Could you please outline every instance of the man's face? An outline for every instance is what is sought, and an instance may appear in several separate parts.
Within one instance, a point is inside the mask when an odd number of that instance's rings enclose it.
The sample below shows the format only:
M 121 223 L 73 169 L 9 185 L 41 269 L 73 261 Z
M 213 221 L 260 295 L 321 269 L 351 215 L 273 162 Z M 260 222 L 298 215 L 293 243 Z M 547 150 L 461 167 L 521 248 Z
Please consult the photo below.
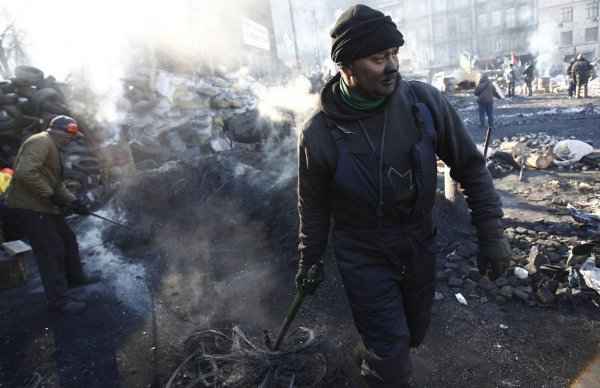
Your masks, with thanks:
M 353 61 L 351 67 L 342 69 L 346 75 L 350 87 L 359 91 L 363 96 L 373 98 L 380 98 L 389 96 L 394 92 L 398 75 L 398 70 L 399 64 L 397 56 L 399 48 L 395 47 L 379 52 L 368 57 L 358 59 Z
M 76 136 L 72 135 L 61 130 L 52 130 L 51 133 L 56 141 L 59 147 L 63 147 L 75 140 Z

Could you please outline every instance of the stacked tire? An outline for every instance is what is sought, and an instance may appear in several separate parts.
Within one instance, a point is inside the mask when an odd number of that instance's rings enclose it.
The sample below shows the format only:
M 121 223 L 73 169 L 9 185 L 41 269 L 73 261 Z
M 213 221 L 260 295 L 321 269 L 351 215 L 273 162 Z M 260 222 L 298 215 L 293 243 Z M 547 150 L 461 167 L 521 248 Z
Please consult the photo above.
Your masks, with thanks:
M 67 100 L 61 87 L 52 76 L 45 77 L 44 72 L 37 68 L 30 66 L 17 66 L 14 71 L 15 77 L 9 81 L 0 83 L 0 168 L 11 166 L 21 143 L 31 135 L 45 129 L 52 118 L 58 115 L 73 115 L 69 112 Z M 79 139 L 68 146 L 64 153 L 65 167 L 65 176 L 72 189 L 80 195 L 93 191 L 102 184 L 102 173 L 101 164 L 89 141 L 91 137 L 84 139 Z M 76 117 L 82 128 L 88 128 Z

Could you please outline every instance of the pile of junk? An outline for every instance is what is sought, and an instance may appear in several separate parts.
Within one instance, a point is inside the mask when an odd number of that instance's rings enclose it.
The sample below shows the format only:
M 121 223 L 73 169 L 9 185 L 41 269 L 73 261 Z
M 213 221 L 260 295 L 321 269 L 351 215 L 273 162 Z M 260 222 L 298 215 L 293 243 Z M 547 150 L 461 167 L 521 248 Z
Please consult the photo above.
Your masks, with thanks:
M 17 66 L 14 70 L 14 78 L 0 82 L 0 169 L 13 167 L 14 160 L 21 143 L 31 135 L 46 129 L 50 120 L 57 115 L 67 115 L 75 117 L 79 123 L 82 131 L 87 136 L 71 143 L 64 152 L 65 177 L 67 186 L 73 191 L 79 194 L 86 194 L 100 186 L 103 178 L 101 163 L 97 154 L 94 150 L 95 138 L 85 123 L 85 119 L 72 112 L 69 102 L 72 92 L 69 84 L 58 82 L 52 75 L 46 76 L 42 70 L 32 66 Z

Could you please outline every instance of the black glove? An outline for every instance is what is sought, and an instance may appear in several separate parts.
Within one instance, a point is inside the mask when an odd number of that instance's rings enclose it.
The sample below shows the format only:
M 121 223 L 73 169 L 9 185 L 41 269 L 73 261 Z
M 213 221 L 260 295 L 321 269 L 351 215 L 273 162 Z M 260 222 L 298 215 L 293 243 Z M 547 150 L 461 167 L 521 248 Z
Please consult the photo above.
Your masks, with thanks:
M 319 262 L 310 266 L 304 265 L 301 259 L 295 279 L 296 286 L 298 293 L 309 295 L 313 295 L 320 284 L 323 280 L 324 276 L 323 266 L 323 262 Z
M 55 194 L 52 194 L 50 197 L 50 201 L 55 205 L 62 208 L 69 204 L 67 203 L 69 202 L 65 202 L 64 198 L 61 197 Z
M 509 266 L 512 253 L 508 240 L 504 237 L 500 237 L 495 239 L 490 239 L 480 240 L 479 245 L 480 251 L 478 259 L 478 265 L 481 276 L 489 273 L 489 277 L 491 280 L 495 280 L 505 272 Z
M 76 199 L 69 204 L 69 208 L 72 212 L 76 214 L 83 215 L 89 214 L 89 210 L 84 200 Z

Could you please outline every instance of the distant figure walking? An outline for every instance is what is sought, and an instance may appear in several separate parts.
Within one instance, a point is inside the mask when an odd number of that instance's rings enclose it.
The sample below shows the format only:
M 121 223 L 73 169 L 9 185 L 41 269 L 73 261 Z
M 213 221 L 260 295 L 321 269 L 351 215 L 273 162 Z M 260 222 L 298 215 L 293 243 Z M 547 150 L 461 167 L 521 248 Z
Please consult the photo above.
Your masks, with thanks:
M 532 84 L 535 78 L 535 64 L 532 62 L 533 63 L 529 64 L 523 73 L 526 86 L 526 91 L 528 96 L 532 96 L 533 91 L 532 88 Z
M 575 79 L 573 75 L 573 67 L 577 59 L 573 59 L 570 63 L 567 69 L 567 75 L 569 79 L 569 82 L 568 95 L 570 99 L 573 98 L 576 88 L 576 83 Z
M 488 124 L 489 128 L 494 126 L 494 97 L 499 99 L 503 98 L 499 94 L 494 85 L 489 79 L 487 75 L 482 75 L 474 93 L 478 98 L 478 102 L 480 122 L 481 127 L 485 128 L 485 117 L 487 114 Z
M 584 97 L 587 98 L 588 96 L 588 83 L 592 70 L 592 66 L 588 60 L 582 55 L 584 54 L 579 54 L 576 61 L 573 65 L 572 70 L 572 76 L 576 83 L 577 91 L 577 98 L 581 98 L 581 89 L 584 89 Z
M 515 95 L 515 91 L 516 75 L 513 64 L 510 64 L 505 73 L 505 79 L 508 86 L 507 95 L 508 97 L 512 97 Z

